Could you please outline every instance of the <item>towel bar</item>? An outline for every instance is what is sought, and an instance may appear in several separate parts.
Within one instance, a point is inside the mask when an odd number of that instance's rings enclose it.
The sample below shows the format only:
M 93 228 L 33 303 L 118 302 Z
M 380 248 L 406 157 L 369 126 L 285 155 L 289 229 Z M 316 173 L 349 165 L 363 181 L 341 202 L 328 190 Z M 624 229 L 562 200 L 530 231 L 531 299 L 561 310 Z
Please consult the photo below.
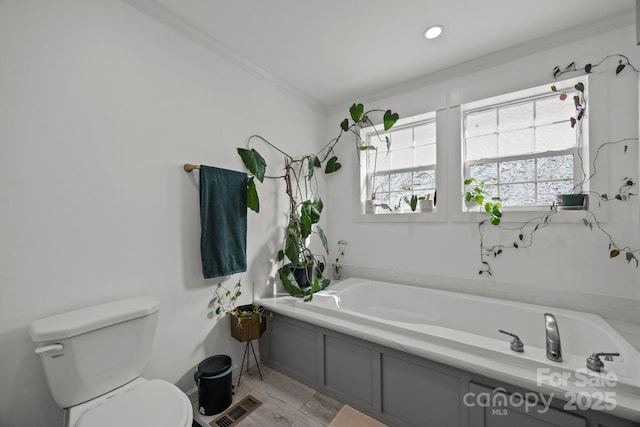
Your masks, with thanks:
M 200 169 L 200 165 L 196 165 L 185 163 L 184 166 L 184 170 L 187 172 L 191 172 L 195 169 Z

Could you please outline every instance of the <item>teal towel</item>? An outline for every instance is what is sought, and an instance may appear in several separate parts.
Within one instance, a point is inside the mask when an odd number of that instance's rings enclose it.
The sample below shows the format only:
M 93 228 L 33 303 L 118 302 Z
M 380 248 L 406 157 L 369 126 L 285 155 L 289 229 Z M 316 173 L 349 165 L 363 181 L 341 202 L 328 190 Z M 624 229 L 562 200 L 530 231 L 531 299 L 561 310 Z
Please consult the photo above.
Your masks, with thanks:
M 200 205 L 201 227 L 201 254 L 203 273 L 205 278 L 224 276 L 246 271 L 247 193 L 247 174 L 245 173 L 202 165 L 200 169 Z

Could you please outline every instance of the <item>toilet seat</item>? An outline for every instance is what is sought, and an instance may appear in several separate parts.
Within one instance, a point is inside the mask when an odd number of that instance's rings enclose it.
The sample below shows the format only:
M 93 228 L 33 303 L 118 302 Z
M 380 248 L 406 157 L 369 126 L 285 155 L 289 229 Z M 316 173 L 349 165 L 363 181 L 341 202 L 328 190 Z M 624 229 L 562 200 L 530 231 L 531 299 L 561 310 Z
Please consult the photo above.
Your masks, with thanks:
M 191 404 L 185 394 L 174 385 L 162 380 L 154 379 L 119 394 L 115 395 L 98 405 L 83 413 L 73 427 L 138 427 L 142 426 L 165 427 L 191 427 L 193 418 Z

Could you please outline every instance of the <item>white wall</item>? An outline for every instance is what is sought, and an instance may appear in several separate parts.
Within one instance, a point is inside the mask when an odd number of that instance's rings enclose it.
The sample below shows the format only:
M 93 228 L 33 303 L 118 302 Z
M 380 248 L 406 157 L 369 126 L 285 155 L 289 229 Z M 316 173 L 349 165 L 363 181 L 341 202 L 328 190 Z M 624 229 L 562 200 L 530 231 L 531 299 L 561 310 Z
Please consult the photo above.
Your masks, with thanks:
M 438 193 L 438 203 L 448 203 L 449 216 L 444 222 L 416 223 L 362 222 L 352 201 L 359 198 L 356 171 L 329 178 L 328 189 L 331 200 L 328 219 L 332 243 L 341 238 L 349 242 L 343 262 L 348 270 L 357 273 L 429 284 L 435 276 L 443 288 L 461 282 L 455 288 L 518 299 L 524 294 L 549 304 L 583 302 L 582 308 L 603 313 L 608 308 L 610 313 L 624 320 L 640 320 L 640 271 L 622 258 L 609 260 L 608 240 L 602 233 L 589 231 L 579 219 L 574 223 L 554 224 L 536 234 L 536 240 L 532 248 L 508 251 L 491 261 L 495 277 L 477 276 L 480 267 L 477 223 L 452 221 L 454 207 L 459 210 L 462 190 L 455 186 L 454 162 L 460 160 L 452 158 L 448 165 L 438 164 L 438 168 L 446 168 L 449 182 L 449 195 Z M 553 80 L 551 72 L 555 64 L 564 67 L 572 61 L 581 66 L 588 62 L 595 63 L 608 54 L 622 53 L 627 55 L 636 68 L 640 67 L 640 50 L 635 45 L 634 26 L 625 27 L 574 42 L 562 44 L 529 54 L 523 51 L 520 59 L 499 61 L 500 55 L 493 55 L 496 60 L 491 67 L 469 72 L 459 75 L 456 69 L 450 75 L 455 76 L 423 84 L 415 83 L 411 90 L 366 101 L 366 108 L 391 108 L 403 118 L 486 97 L 544 84 Z M 616 59 L 607 61 L 608 104 L 605 133 L 610 140 L 638 137 L 638 74 L 628 69 L 615 77 Z M 637 196 L 631 202 L 609 204 L 609 221 L 605 226 L 619 246 L 640 247 L 639 205 Z M 638 141 L 629 143 L 629 151 L 625 156 L 621 146 L 609 150 L 609 194 L 615 194 L 623 176 L 638 177 Z M 351 145 L 340 147 L 344 163 L 356 164 L 354 149 Z M 614 307 L 593 294 L 616 297 L 625 307 Z M 346 114 L 338 111 L 329 117 L 329 128 L 335 127 Z M 448 152 L 460 139 L 449 132 L 450 139 L 441 141 Z M 591 141 L 597 145 L 606 141 Z M 561 303 L 557 297 L 567 297 Z
M 215 320 L 210 302 L 217 279 L 203 280 L 199 256 L 199 221 L 197 173 L 185 174 L 181 165 L 188 161 L 244 171 L 234 148 L 244 145 L 249 134 L 260 133 L 283 146 L 308 151 L 319 144 L 324 131 L 324 118 L 308 106 L 153 20 L 123 2 L 108 0 L 59 0 L 55 2 L 11 0 L 0 2 L 0 261 L 0 426 L 60 425 L 62 414 L 51 398 L 26 328 L 31 321 L 68 309 L 138 295 L 152 295 L 162 302 L 154 355 L 144 376 L 163 378 L 187 390 L 193 386 L 193 367 L 205 357 L 218 353 L 230 354 L 239 366 L 243 347 L 229 336 L 227 319 Z M 266 293 L 271 257 L 281 236 L 276 224 L 285 225 L 283 187 L 270 181 L 260 186 L 262 214 L 249 213 L 248 246 L 249 272 L 243 277 L 246 283 L 255 282 L 259 293 Z M 251 301 L 250 287 L 245 287 L 241 302 Z

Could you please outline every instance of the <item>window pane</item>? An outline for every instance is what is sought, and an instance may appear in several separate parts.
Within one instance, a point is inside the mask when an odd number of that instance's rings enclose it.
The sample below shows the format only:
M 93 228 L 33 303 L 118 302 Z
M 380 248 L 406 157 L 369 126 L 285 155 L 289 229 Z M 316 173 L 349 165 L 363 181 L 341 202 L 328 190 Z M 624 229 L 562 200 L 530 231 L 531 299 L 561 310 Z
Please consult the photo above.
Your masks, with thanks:
M 558 123 L 558 124 L 542 126 L 536 128 L 536 152 L 540 152 L 567 149 L 572 148 L 576 146 L 576 130 L 571 127 L 569 123 Z
M 436 142 L 436 122 L 431 122 L 426 124 L 418 126 L 414 128 L 414 141 L 415 145 L 418 145 L 434 143 Z
M 378 171 L 383 171 L 391 169 L 391 155 L 387 156 L 386 150 L 368 150 L 369 159 L 368 164 L 368 169 L 373 173 L 374 168 Z M 377 153 L 377 160 L 376 158 L 376 151 Z M 376 160 L 378 165 L 376 167 Z
M 483 136 L 471 138 L 467 138 L 466 143 L 466 160 L 476 160 L 486 158 L 495 157 L 498 155 L 497 144 L 497 137 L 496 133 L 491 135 Z
M 483 181 L 487 183 L 497 183 L 497 163 L 489 163 L 491 164 L 471 165 L 470 168 L 470 177 L 474 177 L 479 181 Z
M 390 194 L 387 192 L 379 192 L 381 193 L 376 193 L 376 200 L 375 204 L 386 204 L 390 206 L 391 206 L 390 198 Z
M 558 95 L 548 98 L 536 101 L 536 116 L 535 121 L 536 125 L 547 124 L 562 121 L 569 121 L 570 117 L 575 116 L 575 106 L 573 100 L 574 93 L 570 93 L 565 101 L 560 100 Z
M 389 177 L 386 173 L 382 175 L 376 175 L 374 185 L 374 192 L 377 194 L 384 191 L 389 191 Z
M 533 103 L 525 103 L 527 104 L 522 104 L 505 107 L 499 109 L 499 124 L 498 131 L 502 132 L 510 130 L 522 129 L 533 126 Z
M 390 175 L 390 189 L 393 193 L 393 191 L 400 192 L 407 191 L 411 192 L 412 180 L 412 175 L 411 171 L 406 173 L 399 173 Z
M 391 159 L 392 168 L 395 169 L 409 168 L 413 166 L 413 151 L 414 150 L 411 148 L 399 150 L 394 149 L 390 155 Z M 379 158 L 381 157 L 379 154 Z
M 500 162 L 500 183 L 530 182 L 535 180 L 535 159 L 525 159 L 521 160 L 504 162 Z
M 391 145 L 391 149 L 393 150 L 407 148 L 413 146 L 413 131 L 412 127 L 407 129 L 403 129 L 391 132 L 391 139 L 390 137 Z
M 414 190 L 417 190 L 431 188 L 435 188 L 435 171 L 431 170 L 426 171 L 421 171 L 414 173 Z
M 425 166 L 432 165 L 436 163 L 436 146 L 437 145 L 433 144 L 416 147 L 414 152 L 415 156 L 415 166 Z
M 543 182 L 538 184 L 538 204 L 545 205 L 551 205 L 556 199 L 556 194 L 569 194 L 573 192 L 573 180 L 566 180 L 564 181 Z
M 541 158 L 537 159 L 537 168 L 538 180 L 573 179 L 573 155 L 564 155 L 560 156 Z
M 512 131 L 499 134 L 498 152 L 500 156 L 508 156 L 532 153 L 534 150 L 533 129 L 532 128 L 516 131 Z
M 467 137 L 471 137 L 490 134 L 497 132 L 497 111 L 494 109 L 488 111 L 472 113 L 468 114 L 466 118 L 466 126 L 465 128 Z
M 501 197 L 503 206 L 524 206 L 535 205 L 535 185 L 532 183 L 528 183 L 524 184 L 508 184 L 500 186 L 500 197 Z

